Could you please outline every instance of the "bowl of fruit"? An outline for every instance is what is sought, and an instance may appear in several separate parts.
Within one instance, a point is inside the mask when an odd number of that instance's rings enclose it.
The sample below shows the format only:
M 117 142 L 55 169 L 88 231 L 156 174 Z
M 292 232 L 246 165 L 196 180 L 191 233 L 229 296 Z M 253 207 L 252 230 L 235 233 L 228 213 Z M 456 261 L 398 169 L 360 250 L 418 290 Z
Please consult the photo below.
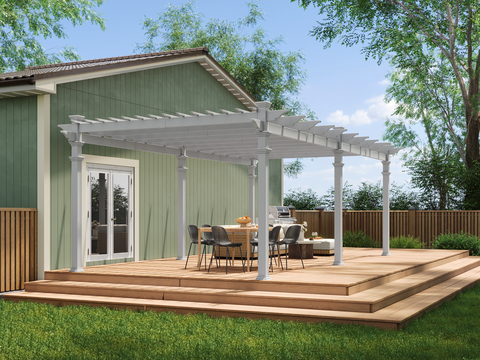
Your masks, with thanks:
M 241 217 L 237 219 L 234 220 L 241 225 L 239 226 L 241 227 L 247 227 L 252 221 L 252 219 L 248 216 L 244 216 L 246 217 Z

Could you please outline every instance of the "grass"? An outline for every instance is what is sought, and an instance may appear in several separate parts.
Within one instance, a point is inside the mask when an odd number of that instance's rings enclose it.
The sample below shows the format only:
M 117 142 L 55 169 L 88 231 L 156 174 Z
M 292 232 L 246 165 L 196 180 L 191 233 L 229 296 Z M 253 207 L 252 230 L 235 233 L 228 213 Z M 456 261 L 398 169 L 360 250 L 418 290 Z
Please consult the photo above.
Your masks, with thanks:
M 81 306 L 57 307 L 26 302 L 14 303 L 0 300 L 0 359 L 197 359 L 406 359 L 480 359 L 479 327 L 480 321 L 480 284 L 460 295 L 456 299 L 425 315 L 400 331 L 383 330 L 357 325 L 312 324 L 227 318 L 212 318 L 205 315 L 177 315 L 169 313 L 138 312 Z

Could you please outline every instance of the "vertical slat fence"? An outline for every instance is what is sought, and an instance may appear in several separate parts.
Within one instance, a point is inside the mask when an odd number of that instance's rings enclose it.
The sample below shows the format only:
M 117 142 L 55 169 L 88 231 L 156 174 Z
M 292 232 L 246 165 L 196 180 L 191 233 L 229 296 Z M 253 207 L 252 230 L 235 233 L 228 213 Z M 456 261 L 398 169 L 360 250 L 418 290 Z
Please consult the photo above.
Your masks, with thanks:
M 37 280 L 37 210 L 28 208 L 0 208 L 0 292 L 3 292 L 24 289 L 25 282 Z
M 459 233 L 462 231 L 480 237 L 480 211 L 476 210 L 472 211 L 426 211 L 410 210 L 406 211 L 390 211 L 390 237 L 405 236 L 412 236 L 418 238 L 427 248 L 431 247 L 434 240 L 438 235 L 449 233 Z M 383 228 L 382 219 L 383 215 L 382 211 L 355 211 L 345 210 L 343 213 L 343 231 L 362 231 L 381 245 Z M 308 233 L 316 232 L 325 238 L 334 238 L 334 211 L 328 211 L 318 210 L 310 211 L 296 210 L 294 215 L 297 219 L 297 223 L 301 223 L 306 220 L 308 224 Z

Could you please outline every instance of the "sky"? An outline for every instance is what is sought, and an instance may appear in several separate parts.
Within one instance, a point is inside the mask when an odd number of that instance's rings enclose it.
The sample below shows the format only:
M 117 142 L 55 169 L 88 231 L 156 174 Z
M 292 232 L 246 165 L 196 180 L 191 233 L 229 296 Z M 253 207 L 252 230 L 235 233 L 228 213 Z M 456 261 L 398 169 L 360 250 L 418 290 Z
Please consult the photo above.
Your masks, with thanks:
M 285 42 L 280 48 L 285 51 L 301 51 L 305 56 L 304 67 L 307 71 L 308 77 L 298 98 L 312 109 L 323 124 L 332 124 L 345 127 L 348 133 L 355 133 L 382 141 L 385 119 L 391 115 L 395 107 L 392 103 L 386 104 L 383 100 L 387 84 L 385 76 L 391 70 L 387 63 L 378 64 L 374 59 L 365 59 L 360 46 L 347 47 L 337 43 L 324 50 L 324 44 L 308 34 L 320 18 L 315 8 L 310 7 L 305 10 L 288 0 L 260 0 L 259 5 L 263 10 L 265 20 L 258 24 L 267 31 L 269 38 L 283 36 Z M 133 54 L 135 44 L 145 42 L 145 37 L 141 22 L 144 16 L 155 18 L 169 4 L 176 6 L 183 4 L 188 0 L 161 1 L 157 0 L 111 0 L 106 2 L 97 9 L 107 21 L 107 30 L 102 32 L 99 27 L 88 24 L 75 27 L 65 24 L 65 30 L 69 37 L 65 39 L 49 39 L 42 42 L 43 47 L 55 53 L 65 45 L 73 46 L 84 60 Z M 287 193 L 291 189 L 311 189 L 321 196 L 334 184 L 333 158 L 303 159 L 304 171 L 295 179 L 285 177 L 283 190 Z M 376 182 L 382 180 L 382 166 L 381 161 L 359 157 L 344 157 L 344 180 L 356 188 L 362 182 Z M 196 0 L 196 10 L 207 18 L 233 21 L 247 15 L 247 3 L 235 0 Z M 391 180 L 400 185 L 408 184 L 409 178 L 405 172 L 398 155 L 391 158 Z

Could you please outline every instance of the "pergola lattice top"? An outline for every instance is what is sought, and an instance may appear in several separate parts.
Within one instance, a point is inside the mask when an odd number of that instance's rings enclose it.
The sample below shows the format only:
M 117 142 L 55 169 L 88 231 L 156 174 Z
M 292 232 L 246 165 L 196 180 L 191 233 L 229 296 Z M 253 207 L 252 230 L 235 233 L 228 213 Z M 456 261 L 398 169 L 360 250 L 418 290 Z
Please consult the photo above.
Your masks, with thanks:
M 190 157 L 248 165 L 258 156 L 257 147 L 257 131 L 270 133 L 270 159 L 314 157 L 333 157 L 333 150 L 343 150 L 343 156 L 362 156 L 380 160 L 388 160 L 389 156 L 401 150 L 388 143 L 369 139 L 356 133 L 347 133 L 345 128 L 332 125 L 318 125 L 321 121 L 300 121 L 306 116 L 283 116 L 288 110 L 268 110 L 269 103 L 256 103 L 258 109 L 251 111 L 239 109 L 235 112 L 224 110 L 219 113 L 207 110 L 205 114 L 199 112 L 168 114 L 114 118 L 89 120 L 79 115 L 70 115 L 71 124 L 60 125 L 63 134 L 71 141 L 78 140 L 74 134 L 82 134 L 82 142 L 91 144 L 176 155 L 186 154 Z

